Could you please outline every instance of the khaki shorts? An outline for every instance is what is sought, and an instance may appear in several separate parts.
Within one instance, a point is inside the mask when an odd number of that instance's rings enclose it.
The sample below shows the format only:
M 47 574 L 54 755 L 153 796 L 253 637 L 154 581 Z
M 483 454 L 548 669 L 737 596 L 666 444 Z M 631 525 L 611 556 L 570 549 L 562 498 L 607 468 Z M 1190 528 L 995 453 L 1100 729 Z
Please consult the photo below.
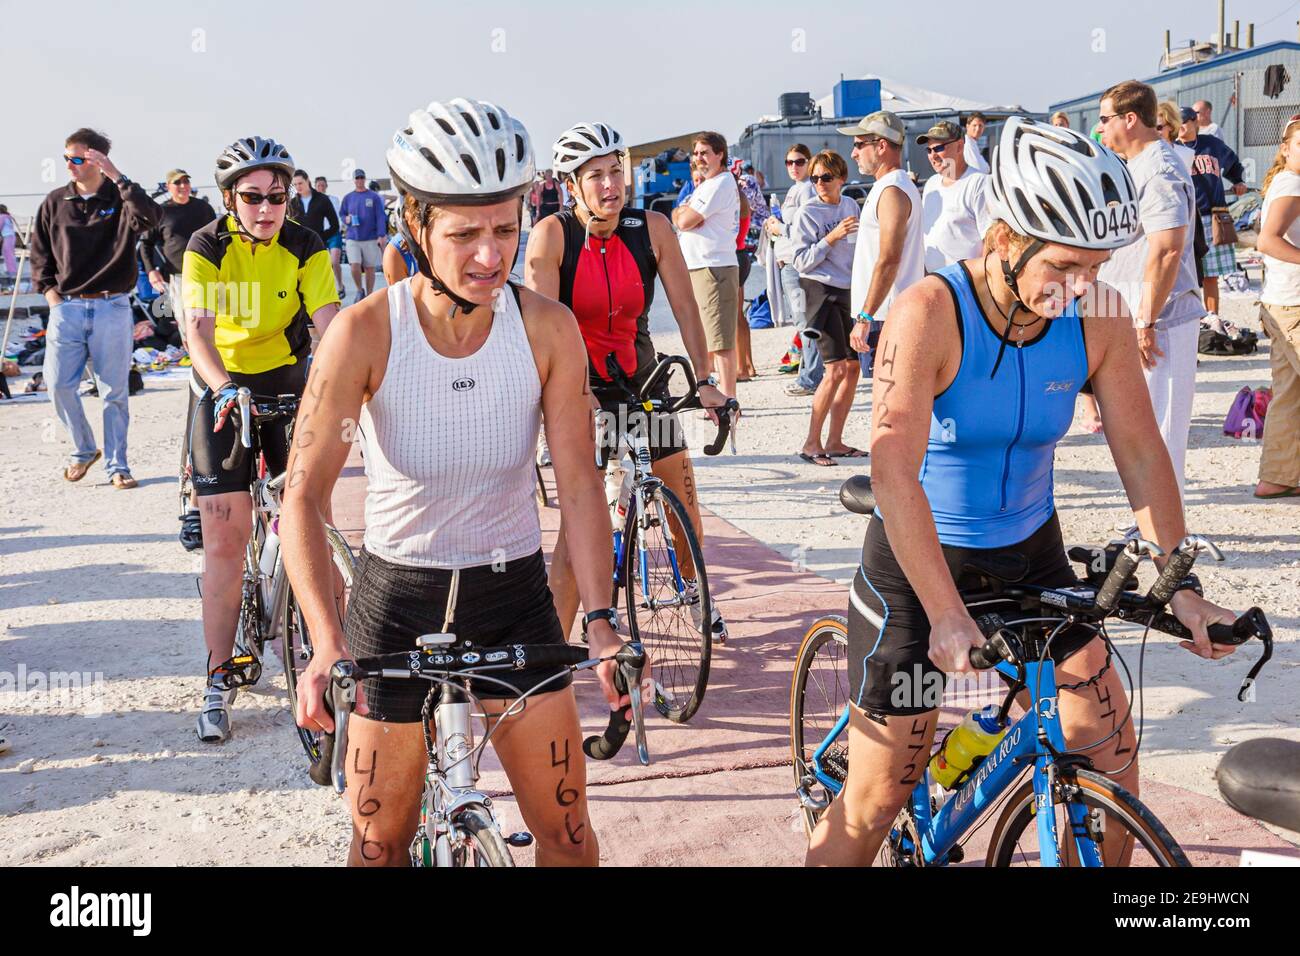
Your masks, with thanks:
M 359 265 L 365 268 L 382 269 L 382 253 L 378 239 L 362 240 L 347 239 L 346 248 L 348 259 L 350 265 Z
M 701 268 L 689 271 L 695 298 L 706 335 L 707 347 L 710 352 L 721 352 L 736 348 L 737 323 L 739 304 L 738 266 Z

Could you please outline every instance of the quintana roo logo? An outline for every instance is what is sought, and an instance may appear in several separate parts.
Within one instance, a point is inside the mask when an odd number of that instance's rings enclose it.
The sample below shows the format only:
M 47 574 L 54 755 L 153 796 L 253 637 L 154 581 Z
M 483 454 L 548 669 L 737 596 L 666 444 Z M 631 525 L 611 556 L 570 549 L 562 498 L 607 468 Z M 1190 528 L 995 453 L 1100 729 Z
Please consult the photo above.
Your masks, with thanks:
M 464 377 L 454 380 L 451 386 L 454 391 L 461 392 L 466 392 L 473 389 L 476 383 L 472 378 Z

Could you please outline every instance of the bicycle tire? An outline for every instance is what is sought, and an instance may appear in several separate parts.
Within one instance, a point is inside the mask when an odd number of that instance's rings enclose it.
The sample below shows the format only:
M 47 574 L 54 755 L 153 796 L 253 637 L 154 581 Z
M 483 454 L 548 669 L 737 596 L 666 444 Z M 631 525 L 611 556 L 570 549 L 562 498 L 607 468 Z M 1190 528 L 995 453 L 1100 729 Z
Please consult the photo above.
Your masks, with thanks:
M 651 674 L 672 698 L 656 690 L 654 704 L 660 714 L 675 723 L 686 723 L 697 712 L 705 696 L 710 671 L 712 638 L 710 597 L 706 569 L 699 544 L 685 508 L 668 488 L 660 486 L 646 504 L 654 509 L 656 497 L 665 505 L 664 519 L 670 513 L 677 520 L 695 569 L 701 617 L 697 627 L 686 604 L 677 605 L 685 614 L 686 627 L 658 636 L 653 627 L 664 609 L 654 613 L 640 606 L 640 598 L 647 594 L 646 583 L 641 580 L 638 546 L 642 532 L 634 508 L 629 508 L 625 529 L 622 579 L 625 584 L 625 603 L 630 639 L 643 642 L 650 659 Z M 666 555 L 667 540 L 660 531 Z M 673 551 L 680 550 L 680 543 L 674 543 Z M 672 575 L 669 566 L 662 568 Z
M 296 724 L 298 676 L 311 660 L 312 650 L 309 633 L 296 601 L 292 588 L 288 585 L 281 631 L 281 662 L 283 667 L 291 717 L 305 752 L 313 765 L 320 761 L 321 755 L 316 732 L 306 730 Z M 355 560 L 350 547 L 338 531 L 327 524 L 326 533 L 333 563 L 343 580 L 343 592 L 344 613 L 355 577 Z
M 471 863 L 476 867 L 514 868 L 514 863 L 504 839 L 489 812 L 482 806 L 469 805 L 457 813 L 452 826 L 459 826 L 465 833 L 469 848 L 452 854 L 453 867 L 463 867 Z
M 1060 772 L 1061 783 L 1077 785 L 1078 789 L 1071 802 L 1076 800 L 1093 809 L 1100 809 L 1106 816 L 1106 828 L 1108 832 L 1117 822 L 1144 848 L 1157 866 L 1186 867 L 1191 865 L 1181 848 L 1164 826 L 1139 799 L 1118 784 L 1099 773 L 1079 769 Z M 1025 781 L 1008 801 L 994 829 L 986 859 L 987 866 L 1011 866 L 1024 830 L 1031 829 L 1036 842 L 1035 798 L 1032 779 Z M 1058 821 L 1058 832 L 1064 837 L 1070 830 Z M 1053 807 L 1061 806 L 1060 801 L 1054 801 Z M 1114 839 L 1107 834 L 1102 840 Z
M 801 642 L 792 679 L 790 706 L 791 758 L 796 788 L 801 787 L 814 750 L 821 744 L 848 703 L 848 684 L 846 660 L 843 655 L 847 653 L 847 619 L 839 615 L 829 615 L 812 623 Z M 830 666 L 836 677 L 835 689 L 827 694 L 825 682 L 814 679 L 817 692 L 815 702 L 817 715 L 816 726 L 810 727 L 809 685 L 819 653 L 832 643 L 839 652 L 840 662 L 831 659 Z M 806 833 L 810 836 L 820 817 L 820 812 L 800 806 Z M 833 796 L 826 787 L 819 785 L 828 802 Z

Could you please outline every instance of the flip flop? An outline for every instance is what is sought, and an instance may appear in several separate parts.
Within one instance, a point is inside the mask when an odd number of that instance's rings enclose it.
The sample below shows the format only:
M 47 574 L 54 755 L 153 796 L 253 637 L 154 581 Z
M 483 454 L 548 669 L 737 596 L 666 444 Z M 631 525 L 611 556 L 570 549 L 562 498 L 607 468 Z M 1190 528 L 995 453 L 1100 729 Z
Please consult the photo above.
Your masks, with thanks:
M 824 454 L 810 455 L 806 453 L 800 452 L 797 457 L 808 463 L 822 467 L 835 466 L 837 463 L 829 456 Z
M 1261 500 L 1276 499 L 1292 497 L 1300 497 L 1300 487 L 1292 487 L 1279 492 L 1268 493 L 1264 494 L 1254 493 L 1254 497 Z
M 73 482 L 80 481 L 87 474 L 90 469 L 102 456 L 102 450 L 96 450 L 93 458 L 86 462 L 75 462 L 67 466 L 64 471 L 63 476 L 67 481 Z
M 851 446 L 846 446 L 845 450 L 841 452 L 827 452 L 828 456 L 832 458 L 865 458 L 869 457 L 869 453 Z

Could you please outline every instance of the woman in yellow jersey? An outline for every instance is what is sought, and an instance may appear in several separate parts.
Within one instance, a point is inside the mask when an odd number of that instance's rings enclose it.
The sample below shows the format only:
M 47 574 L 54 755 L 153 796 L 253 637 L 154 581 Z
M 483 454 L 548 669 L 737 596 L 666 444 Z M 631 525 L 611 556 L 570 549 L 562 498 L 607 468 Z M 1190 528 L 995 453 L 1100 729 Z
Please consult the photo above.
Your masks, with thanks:
M 222 462 L 232 450 L 239 429 L 228 421 L 240 386 L 262 395 L 303 394 L 312 323 L 322 333 L 339 308 L 329 255 L 315 232 L 286 219 L 288 186 L 296 165 L 284 146 L 263 137 L 244 137 L 225 148 L 216 163 L 216 178 L 228 213 L 192 235 L 183 259 L 183 295 L 194 376 L 190 440 L 193 481 L 199 504 L 205 558 L 202 591 L 204 635 L 208 653 L 208 678 L 197 730 L 201 740 L 220 743 L 230 736 L 229 709 L 236 691 L 223 689 L 222 676 L 230 665 L 241 601 L 242 564 L 252 525 L 251 483 L 254 460 L 237 472 L 223 470 Z M 272 425 L 260 430 L 261 445 L 271 474 L 283 471 L 288 456 L 287 425 Z

